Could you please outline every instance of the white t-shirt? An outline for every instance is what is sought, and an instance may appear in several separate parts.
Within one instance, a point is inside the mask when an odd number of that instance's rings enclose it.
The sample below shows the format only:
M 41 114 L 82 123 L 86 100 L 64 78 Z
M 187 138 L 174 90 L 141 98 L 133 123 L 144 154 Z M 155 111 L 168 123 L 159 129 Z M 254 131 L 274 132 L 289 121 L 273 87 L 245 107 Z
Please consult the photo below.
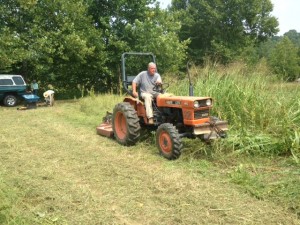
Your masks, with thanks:
M 52 90 L 47 90 L 47 91 L 43 93 L 43 95 L 45 98 L 51 96 L 49 95 L 56 93 Z

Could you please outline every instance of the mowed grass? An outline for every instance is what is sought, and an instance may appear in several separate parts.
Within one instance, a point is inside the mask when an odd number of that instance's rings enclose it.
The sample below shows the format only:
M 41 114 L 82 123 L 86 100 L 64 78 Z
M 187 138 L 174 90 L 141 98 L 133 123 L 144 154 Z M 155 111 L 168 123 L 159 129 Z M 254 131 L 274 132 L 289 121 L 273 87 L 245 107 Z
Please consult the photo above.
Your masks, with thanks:
M 121 146 L 111 139 L 97 135 L 95 129 L 107 111 L 112 111 L 114 105 L 123 99 L 119 96 L 107 95 L 93 96 L 74 101 L 57 101 L 54 107 L 43 107 L 33 110 L 18 111 L 14 108 L 0 107 L 0 224 L 201 224 L 299 224 L 299 190 L 293 189 L 299 185 L 299 168 L 293 164 L 289 165 L 287 160 L 244 157 L 224 154 L 212 155 L 207 151 L 202 152 L 199 157 L 198 149 L 205 148 L 200 141 L 185 141 L 186 151 L 178 161 L 168 161 L 160 157 L 155 146 L 153 133 L 144 141 L 132 147 Z M 287 186 L 291 192 L 282 192 L 281 196 L 277 190 L 285 190 L 279 185 L 288 185 L 287 179 L 293 180 L 296 184 Z M 286 195 L 291 194 L 294 199 Z

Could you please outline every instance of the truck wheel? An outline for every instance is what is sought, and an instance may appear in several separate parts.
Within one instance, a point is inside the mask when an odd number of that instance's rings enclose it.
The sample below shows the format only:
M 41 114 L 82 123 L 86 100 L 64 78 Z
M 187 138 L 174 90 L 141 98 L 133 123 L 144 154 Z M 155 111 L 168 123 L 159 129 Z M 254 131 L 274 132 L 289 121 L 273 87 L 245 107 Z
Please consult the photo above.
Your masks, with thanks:
M 141 128 L 139 123 L 139 119 L 136 112 L 132 106 L 128 102 L 124 102 L 116 105 L 113 111 L 113 115 L 112 119 L 113 129 L 114 135 L 118 143 L 129 146 L 129 145 L 133 145 L 138 141 L 140 134 L 140 130 Z
M 156 140 L 159 151 L 162 156 L 170 160 L 174 160 L 180 157 L 181 154 L 182 144 L 177 130 L 172 124 L 168 123 L 164 123 L 159 126 L 157 131 L 156 134 Z
M 5 106 L 12 107 L 17 105 L 17 100 L 16 96 L 12 95 L 8 95 L 4 98 L 4 102 L 3 100 Z

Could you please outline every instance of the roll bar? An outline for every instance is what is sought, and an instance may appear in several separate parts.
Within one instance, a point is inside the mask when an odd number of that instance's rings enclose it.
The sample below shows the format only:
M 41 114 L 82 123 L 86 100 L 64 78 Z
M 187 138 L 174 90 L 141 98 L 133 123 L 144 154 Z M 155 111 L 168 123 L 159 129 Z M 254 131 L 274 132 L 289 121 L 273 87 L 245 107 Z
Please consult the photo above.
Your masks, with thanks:
M 123 88 L 125 89 L 128 94 L 132 95 L 131 91 L 128 90 L 128 85 L 131 85 L 132 81 L 133 80 L 135 76 L 127 76 L 126 71 L 126 57 L 129 56 L 148 56 L 152 57 L 152 62 L 156 63 L 155 60 L 155 56 L 154 54 L 149 52 L 145 53 L 137 52 L 126 52 L 122 54 L 121 61 L 122 79 Z

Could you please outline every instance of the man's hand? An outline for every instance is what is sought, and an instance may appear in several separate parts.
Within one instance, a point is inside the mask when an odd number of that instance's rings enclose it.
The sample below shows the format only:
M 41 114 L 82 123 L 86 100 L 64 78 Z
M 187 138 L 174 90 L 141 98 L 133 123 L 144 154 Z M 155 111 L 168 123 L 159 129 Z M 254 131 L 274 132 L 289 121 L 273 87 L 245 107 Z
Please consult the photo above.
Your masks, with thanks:
M 134 97 L 138 97 L 138 94 L 136 90 L 137 90 L 137 84 L 133 82 L 132 83 L 132 93 Z
M 132 93 L 134 97 L 138 97 L 138 93 L 135 91 L 132 92 Z

